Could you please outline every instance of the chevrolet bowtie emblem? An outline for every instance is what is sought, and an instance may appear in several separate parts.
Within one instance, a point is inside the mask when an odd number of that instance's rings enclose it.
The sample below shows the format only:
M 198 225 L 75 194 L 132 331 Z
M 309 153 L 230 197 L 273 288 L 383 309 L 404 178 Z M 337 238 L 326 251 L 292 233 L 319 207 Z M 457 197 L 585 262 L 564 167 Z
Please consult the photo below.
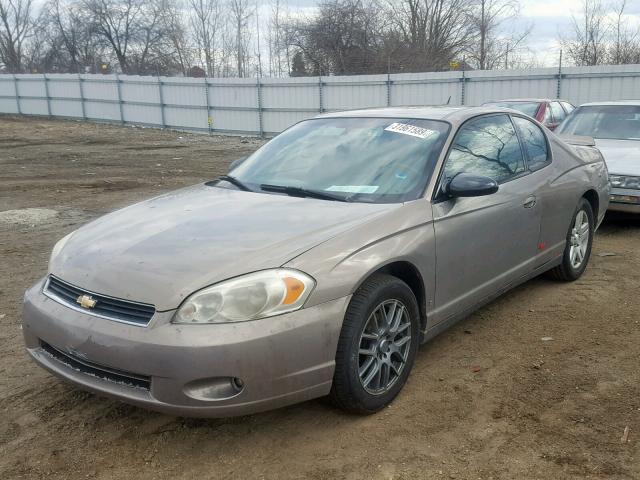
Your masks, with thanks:
M 89 308 L 94 308 L 97 302 L 97 301 L 90 296 L 86 295 L 82 295 L 78 297 L 76 301 L 81 307 L 91 309 Z

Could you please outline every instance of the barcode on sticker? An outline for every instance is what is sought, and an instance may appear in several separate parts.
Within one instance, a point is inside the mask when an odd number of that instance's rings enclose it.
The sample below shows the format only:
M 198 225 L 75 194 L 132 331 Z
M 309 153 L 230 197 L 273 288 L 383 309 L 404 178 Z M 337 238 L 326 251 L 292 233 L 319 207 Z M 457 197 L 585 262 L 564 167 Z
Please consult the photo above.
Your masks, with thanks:
M 438 132 L 429 129 L 413 125 L 395 122 L 385 128 L 385 131 L 404 134 L 424 139 Z

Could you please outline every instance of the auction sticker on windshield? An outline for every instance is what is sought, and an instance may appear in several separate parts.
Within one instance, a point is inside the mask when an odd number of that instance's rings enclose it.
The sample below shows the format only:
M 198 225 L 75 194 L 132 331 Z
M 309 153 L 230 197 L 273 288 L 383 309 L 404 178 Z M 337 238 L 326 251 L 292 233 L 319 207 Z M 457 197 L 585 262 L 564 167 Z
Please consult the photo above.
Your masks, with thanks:
M 436 131 L 429 129 L 413 125 L 396 122 L 385 128 L 385 132 L 386 131 L 408 135 L 424 139 L 428 138 L 428 137 L 437 133 Z

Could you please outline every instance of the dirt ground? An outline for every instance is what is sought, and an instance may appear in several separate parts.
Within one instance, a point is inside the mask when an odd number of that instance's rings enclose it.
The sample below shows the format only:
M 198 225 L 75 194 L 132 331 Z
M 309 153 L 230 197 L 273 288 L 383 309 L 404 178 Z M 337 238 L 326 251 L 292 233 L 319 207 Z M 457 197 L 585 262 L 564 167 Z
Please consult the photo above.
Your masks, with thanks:
M 640 479 L 640 221 L 608 218 L 597 235 L 590 266 L 581 280 L 567 285 L 540 278 L 523 285 L 469 317 L 422 348 L 405 390 L 389 408 L 375 416 L 357 417 L 342 413 L 318 400 L 263 414 L 223 420 L 198 420 L 169 417 L 78 391 L 33 364 L 24 352 L 20 327 L 21 298 L 24 290 L 45 273 L 49 254 L 56 240 L 86 222 L 109 211 L 159 193 L 214 177 L 232 160 L 258 147 L 259 140 L 191 135 L 176 132 L 72 122 L 0 117 L 0 479 L 28 478 L 171 479 L 215 478 L 416 479 Z M 624 427 L 630 427 L 629 442 L 621 443 Z

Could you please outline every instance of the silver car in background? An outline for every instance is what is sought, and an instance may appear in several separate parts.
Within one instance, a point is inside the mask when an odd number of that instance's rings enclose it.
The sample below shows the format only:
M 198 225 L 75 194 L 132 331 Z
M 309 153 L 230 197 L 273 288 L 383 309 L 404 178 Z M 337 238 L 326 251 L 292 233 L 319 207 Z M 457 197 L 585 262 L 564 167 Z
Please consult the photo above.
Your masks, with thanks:
M 579 278 L 588 264 L 594 232 L 608 206 L 609 186 L 606 168 L 599 151 L 580 138 L 573 147 L 522 113 L 505 109 L 436 107 L 375 109 L 328 114 L 298 123 L 234 166 L 230 174 L 122 209 L 89 223 L 59 241 L 52 252 L 48 274 L 24 294 L 23 328 L 27 351 L 38 364 L 79 387 L 141 406 L 184 416 L 222 416 L 247 414 L 327 395 L 339 406 L 351 412 L 370 413 L 380 410 L 400 392 L 411 370 L 419 345 L 507 290 L 545 271 L 566 282 Z
M 601 102 L 584 104 L 574 111 L 572 115 L 558 128 L 558 134 L 583 135 L 593 137 L 599 150 L 602 152 L 608 167 L 612 189 L 609 210 L 640 214 L 640 100 L 633 101 Z

